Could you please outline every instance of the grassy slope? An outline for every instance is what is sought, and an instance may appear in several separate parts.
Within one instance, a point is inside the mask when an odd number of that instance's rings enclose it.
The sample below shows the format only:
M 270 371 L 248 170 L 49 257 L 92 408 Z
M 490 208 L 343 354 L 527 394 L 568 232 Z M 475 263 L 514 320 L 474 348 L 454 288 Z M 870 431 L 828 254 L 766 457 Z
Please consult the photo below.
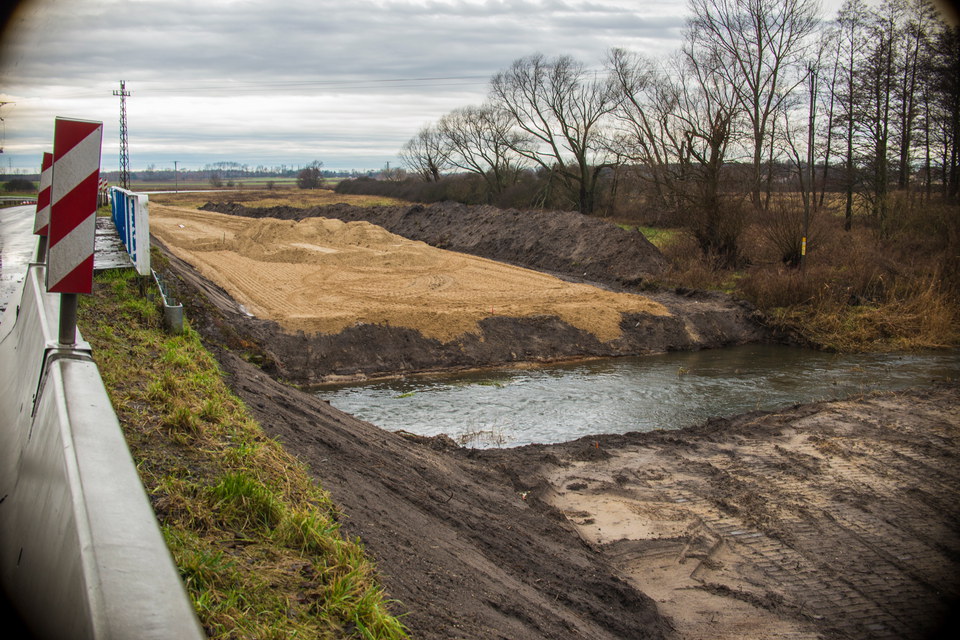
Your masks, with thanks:
M 160 329 L 161 315 L 156 305 L 139 294 L 139 277 L 132 269 L 99 274 L 93 296 L 83 296 L 79 315 L 82 334 L 89 342 L 165 536 L 207 633 L 214 638 L 406 638 L 402 624 L 388 612 L 388 604 L 358 540 L 345 540 L 339 531 L 339 510 L 299 463 L 276 442 L 265 437 L 239 400 L 226 388 L 216 362 L 189 328 L 183 336 L 169 336 Z

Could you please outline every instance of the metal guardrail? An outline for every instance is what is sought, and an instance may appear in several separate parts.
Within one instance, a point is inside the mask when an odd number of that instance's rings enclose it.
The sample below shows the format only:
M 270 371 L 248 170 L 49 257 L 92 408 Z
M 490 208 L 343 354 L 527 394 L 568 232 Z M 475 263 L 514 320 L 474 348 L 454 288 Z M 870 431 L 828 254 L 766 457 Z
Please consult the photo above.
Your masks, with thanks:
M 200 639 L 205 637 L 160 531 L 89 348 L 77 333 L 75 344 L 67 349 L 58 339 L 59 296 L 44 291 L 45 266 L 30 265 L 18 303 L 9 306 L 0 325 L 0 443 L 0 583 L 33 634 L 38 638 L 119 639 Z
M 127 250 L 140 276 L 149 276 L 151 272 L 150 260 L 149 201 L 147 194 L 136 193 L 117 187 L 111 187 L 109 191 L 111 207 L 111 216 L 120 238 Z
M 37 200 L 37 196 L 0 196 L 0 206 L 16 206 L 21 205 L 36 204 Z
M 160 275 L 153 271 L 153 276 L 156 284 L 161 296 L 161 300 L 163 308 L 163 322 L 164 328 L 168 333 L 176 335 L 183 332 L 183 322 L 184 318 L 182 305 L 169 291 L 164 280 Z

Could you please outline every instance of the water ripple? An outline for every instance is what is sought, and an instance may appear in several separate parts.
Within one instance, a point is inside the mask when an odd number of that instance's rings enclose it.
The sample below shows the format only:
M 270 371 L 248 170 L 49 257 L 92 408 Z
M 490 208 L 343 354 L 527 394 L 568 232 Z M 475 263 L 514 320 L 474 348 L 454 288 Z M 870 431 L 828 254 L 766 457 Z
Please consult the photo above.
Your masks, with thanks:
M 479 374 L 411 377 L 403 380 L 321 389 L 317 394 L 338 408 L 388 430 L 403 430 L 424 435 L 446 434 L 471 446 L 516 446 L 524 444 L 560 442 L 591 434 L 678 428 L 715 417 L 881 390 L 892 390 L 960 376 L 960 355 L 956 352 L 838 355 L 780 346 L 754 345 L 698 352 L 678 352 L 656 356 L 608 359 L 532 370 L 494 370 Z

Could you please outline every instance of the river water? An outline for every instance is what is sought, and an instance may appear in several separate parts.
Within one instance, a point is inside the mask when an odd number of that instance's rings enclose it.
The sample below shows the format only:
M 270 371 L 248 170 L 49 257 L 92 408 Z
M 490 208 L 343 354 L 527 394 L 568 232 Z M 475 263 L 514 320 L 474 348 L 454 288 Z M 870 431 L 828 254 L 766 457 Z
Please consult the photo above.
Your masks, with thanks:
M 316 394 L 341 410 L 388 430 L 402 430 L 429 436 L 443 433 L 468 446 L 483 447 L 562 442 L 586 435 L 679 428 L 715 417 L 882 390 L 895 390 L 960 377 L 960 352 L 837 355 L 777 345 L 750 345 L 739 347 L 638 357 L 607 359 L 532 369 L 505 369 L 466 374 L 414 376 L 403 379 L 319 389 Z

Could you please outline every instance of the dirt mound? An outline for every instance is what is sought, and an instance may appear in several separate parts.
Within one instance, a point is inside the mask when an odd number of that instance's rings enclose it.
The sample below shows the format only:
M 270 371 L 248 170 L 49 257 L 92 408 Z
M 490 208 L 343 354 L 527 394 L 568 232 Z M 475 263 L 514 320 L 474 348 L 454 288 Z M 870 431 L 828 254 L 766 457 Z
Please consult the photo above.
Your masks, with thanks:
M 490 316 L 517 318 L 553 316 L 605 343 L 620 337 L 622 314 L 670 315 L 662 305 L 639 295 L 610 292 L 592 286 L 568 282 L 539 272 L 436 248 L 421 242 L 408 240 L 367 222 L 308 217 L 298 221 L 269 218 L 255 219 L 155 205 L 151 209 L 151 232 L 178 256 L 196 267 L 205 277 L 221 285 L 231 296 L 257 317 L 277 322 L 287 332 L 332 335 L 358 324 L 411 328 L 427 338 L 445 342 L 480 335 L 479 323 Z
M 665 258 L 641 233 L 625 230 L 609 222 L 574 212 L 554 211 L 523 211 L 485 206 L 472 206 L 446 202 L 430 205 L 414 205 L 403 207 L 362 207 L 340 204 L 304 209 L 289 207 L 250 208 L 230 203 L 208 203 L 201 209 L 250 217 L 298 220 L 314 217 L 334 218 L 346 221 L 367 221 L 407 238 L 423 241 L 433 246 L 604 284 L 637 287 L 659 274 L 668 266 Z
M 659 265 L 662 257 L 642 236 L 579 214 L 522 212 L 456 205 L 364 208 L 340 205 L 303 210 L 284 207 L 254 209 L 228 204 L 205 207 L 231 213 L 233 217 L 153 205 L 154 231 L 172 253 L 176 274 L 215 303 L 228 318 L 234 346 L 257 344 L 255 357 L 272 374 L 297 383 L 313 384 L 327 381 L 440 370 L 717 347 L 763 340 L 767 334 L 754 319 L 752 308 L 719 293 L 638 291 L 634 285 Z M 509 261 L 523 252 L 517 248 L 537 237 L 534 248 L 513 262 L 552 270 L 568 282 L 495 263 L 477 262 L 450 252 L 429 253 L 422 241 L 442 243 L 443 229 L 458 230 L 460 250 L 474 236 L 486 239 L 471 246 L 474 252 L 489 248 L 488 259 Z M 380 250 L 361 251 L 360 243 L 333 245 L 326 235 L 337 229 L 378 239 Z M 613 243 L 585 266 L 575 259 L 605 242 Z M 579 288 L 584 280 L 604 285 L 618 292 Z M 364 225 L 362 218 L 386 225 L 395 235 Z M 561 235 L 555 242 L 573 254 L 565 256 L 546 239 Z M 304 271 L 311 265 L 327 265 L 327 271 Z M 243 218 L 257 218 L 263 226 L 245 224 Z M 274 241 L 286 233 L 282 250 Z M 536 236 L 541 227 L 551 235 Z M 250 287 L 262 290 L 254 297 Z

